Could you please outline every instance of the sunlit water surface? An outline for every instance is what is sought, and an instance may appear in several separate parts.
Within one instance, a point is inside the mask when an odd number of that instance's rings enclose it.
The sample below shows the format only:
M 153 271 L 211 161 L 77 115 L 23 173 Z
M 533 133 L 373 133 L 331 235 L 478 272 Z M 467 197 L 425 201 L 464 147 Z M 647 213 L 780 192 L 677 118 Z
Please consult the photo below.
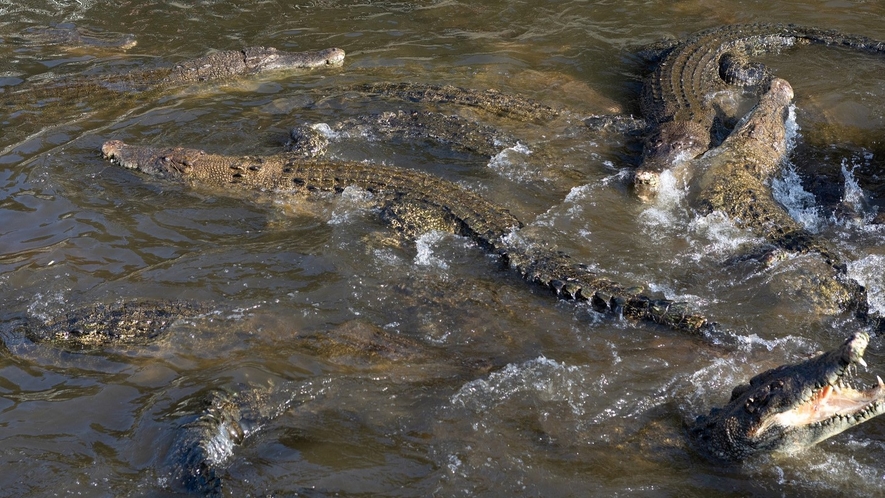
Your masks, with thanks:
M 773 21 L 821 26 L 885 39 L 885 9 L 879 1 L 726 2 L 722 1 L 407 2 L 145 1 L 12 2 L 0 1 L 0 84 L 10 90 L 28 80 L 158 65 L 221 50 L 262 44 L 292 51 L 338 46 L 348 52 L 343 67 L 186 88 L 149 99 L 95 103 L 61 116 L 4 117 L 0 153 L 0 317 L 51 316 L 84 304 L 139 298 L 179 298 L 215 303 L 218 312 L 178 323 L 155 345 L 72 354 L 4 332 L 5 351 L 0 357 L 0 494 L 11 496 L 152 496 L 170 493 L 168 452 L 180 425 L 193 418 L 193 403 L 212 389 L 280 388 L 293 392 L 286 411 L 238 446 L 221 471 L 228 496 L 309 493 L 343 496 L 615 496 L 878 495 L 885 485 L 885 420 L 875 420 L 796 456 L 763 457 L 734 467 L 708 461 L 686 438 L 684 423 L 726 401 L 733 386 L 768 368 L 832 347 L 858 326 L 846 318 L 816 315 L 788 284 L 797 257 L 770 267 L 722 264 L 758 241 L 720 217 L 695 214 L 675 181 L 652 206 L 636 200 L 624 178 L 636 161 L 637 145 L 622 135 L 587 131 L 580 118 L 595 113 L 638 113 L 637 94 L 645 69 L 634 51 L 645 44 L 726 23 Z M 280 151 L 291 126 L 396 109 L 435 108 L 344 91 L 344 86 L 381 81 L 447 84 L 517 93 L 571 110 L 570 116 L 546 128 L 450 107 L 441 109 L 498 127 L 520 139 L 520 146 L 487 160 L 431 144 L 342 137 L 331 142 L 330 156 L 416 168 L 446 177 L 511 210 L 528 225 L 523 230 L 615 280 L 690 303 L 732 331 L 717 342 L 593 313 L 588 307 L 561 302 L 519 281 L 468 240 L 435 232 L 405 243 L 379 221 L 359 192 L 312 202 L 230 197 L 159 182 L 111 166 L 97 153 L 102 142 L 113 138 L 136 144 L 185 145 L 228 154 L 267 154 Z M 800 143 L 776 190 L 797 218 L 820 235 L 834 238 L 855 277 L 869 287 L 873 306 L 885 310 L 883 228 L 869 222 L 881 207 L 885 60 L 808 46 L 764 59 L 795 86 Z M 127 51 L 30 43 L 17 34 L 64 21 L 98 32 L 133 33 L 139 45 Z M 328 354 L 305 337 L 341 337 L 375 330 L 404 341 L 406 353 L 396 355 Z M 814 165 L 832 176 L 856 216 L 833 216 L 834 208 L 802 193 Z M 885 371 L 882 344 L 875 339 L 866 358 L 871 370 Z

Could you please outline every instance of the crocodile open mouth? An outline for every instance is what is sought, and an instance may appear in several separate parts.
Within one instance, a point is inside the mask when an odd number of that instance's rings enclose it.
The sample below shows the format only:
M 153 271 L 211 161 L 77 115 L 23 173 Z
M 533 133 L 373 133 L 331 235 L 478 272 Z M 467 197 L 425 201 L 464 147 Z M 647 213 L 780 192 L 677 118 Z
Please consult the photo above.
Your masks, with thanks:
M 812 390 L 810 395 L 790 409 L 769 417 L 758 427 L 757 432 L 763 432 L 774 426 L 779 426 L 786 430 L 815 426 L 826 426 L 832 424 L 838 424 L 850 427 L 885 412 L 885 382 L 877 375 L 877 385 L 867 388 L 859 388 L 854 386 L 852 370 L 857 371 L 859 365 L 866 368 L 866 364 L 862 357 L 863 349 L 862 347 L 847 364 L 830 379 L 822 380 L 823 385 Z

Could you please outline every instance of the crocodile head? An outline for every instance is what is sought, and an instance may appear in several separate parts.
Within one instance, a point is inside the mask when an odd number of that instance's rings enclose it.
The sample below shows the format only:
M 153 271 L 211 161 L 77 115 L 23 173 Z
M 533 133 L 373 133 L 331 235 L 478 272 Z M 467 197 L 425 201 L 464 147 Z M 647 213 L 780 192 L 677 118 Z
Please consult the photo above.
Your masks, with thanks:
M 104 157 L 125 168 L 137 170 L 155 177 L 178 180 L 185 178 L 192 172 L 194 162 L 206 153 L 202 150 L 181 148 L 161 148 L 130 146 L 118 140 L 111 140 L 104 143 L 101 148 Z
M 283 69 L 314 68 L 329 65 L 339 65 L 343 63 L 345 56 L 344 50 L 337 48 L 330 48 L 317 51 L 296 53 L 281 51 L 271 47 L 250 47 L 243 50 L 244 59 L 248 71 L 254 73 Z
M 781 366 L 753 377 L 748 384 L 740 385 L 733 390 L 731 400 L 724 408 L 712 410 L 708 416 L 699 416 L 691 430 L 703 449 L 724 460 L 739 461 L 761 452 L 794 452 L 811 446 L 885 412 L 885 384 L 878 378 L 878 385 L 867 389 L 859 389 L 849 385 L 848 378 L 852 369 L 856 371 L 858 364 L 866 366 L 862 357 L 869 341 L 867 333 L 859 332 L 847 339 L 840 347 L 797 364 Z
M 670 168 L 679 163 L 693 159 L 709 149 L 711 141 L 709 127 L 695 121 L 681 120 L 675 120 L 659 124 L 646 140 L 644 147 L 642 164 L 636 171 L 634 177 L 634 187 L 638 196 L 644 200 L 653 199 L 659 187 L 659 179 L 661 172 Z

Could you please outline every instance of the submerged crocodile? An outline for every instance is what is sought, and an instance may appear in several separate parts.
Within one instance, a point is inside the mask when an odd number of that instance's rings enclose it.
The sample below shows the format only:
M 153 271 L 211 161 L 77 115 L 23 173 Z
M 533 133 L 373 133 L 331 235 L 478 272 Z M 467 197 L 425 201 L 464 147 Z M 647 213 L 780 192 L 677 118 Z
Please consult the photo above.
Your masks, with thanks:
M 129 50 L 137 45 L 136 37 L 132 34 L 127 34 L 97 31 L 79 27 L 71 23 L 59 23 L 44 27 L 29 27 L 12 39 L 20 39 L 29 44 L 40 45 L 62 45 L 72 47 L 82 47 L 111 48 L 122 50 Z
M 240 50 L 217 51 L 201 57 L 180 62 L 171 67 L 132 71 L 127 73 L 74 78 L 50 82 L 10 93 L 14 95 L 35 93 L 49 95 L 53 93 L 84 92 L 99 88 L 109 91 L 119 92 L 128 91 L 143 91 L 156 87 L 165 87 L 218 80 L 279 70 L 315 68 L 341 64 L 345 57 L 344 51 L 337 48 L 300 52 L 286 52 L 270 47 L 247 47 Z
M 648 123 L 649 129 L 643 153 L 643 162 L 635 176 L 635 184 L 640 195 L 646 196 L 656 189 L 660 172 L 679 161 L 689 160 L 707 151 L 716 141 L 715 122 L 723 117 L 713 99 L 715 94 L 733 85 L 766 87 L 771 78 L 770 72 L 761 64 L 748 62 L 749 55 L 778 49 L 802 43 L 817 43 L 842 47 L 872 53 L 885 54 L 885 42 L 824 29 L 778 24 L 751 24 L 719 27 L 699 32 L 668 51 L 644 83 L 641 101 L 642 112 Z
M 237 77 L 282 70 L 315 68 L 341 64 L 345 57 L 344 51 L 336 48 L 294 53 L 282 51 L 269 47 L 249 47 L 241 50 L 216 51 L 205 56 L 181 62 L 173 66 L 146 70 L 136 70 L 125 73 L 70 77 L 11 88 L 0 88 L 0 99 L 10 116 L 10 120 L 29 112 L 39 113 L 45 116 L 49 110 L 58 107 L 64 110 L 69 108 L 78 109 L 86 103 L 104 98 L 110 101 L 122 98 L 143 97 L 144 92 L 160 90 L 197 83 L 226 80 Z
M 97 304 L 75 309 L 56 317 L 46 320 L 33 316 L 19 317 L 10 321 L 11 333 L 16 336 L 25 337 L 36 343 L 47 343 L 73 350 L 93 349 L 109 346 L 141 345 L 150 343 L 167 330 L 172 324 L 181 319 L 197 317 L 209 313 L 212 309 L 200 303 L 185 301 L 134 300 L 107 304 Z
M 379 139 L 420 140 L 447 146 L 452 149 L 490 158 L 501 152 L 503 148 L 515 146 L 518 140 L 501 133 L 495 129 L 458 116 L 426 111 L 400 111 L 358 116 L 340 121 L 329 125 L 304 125 L 293 128 L 287 146 L 290 151 L 305 158 L 311 158 L 324 155 L 328 146 L 331 135 L 343 134 L 347 136 L 366 136 Z
M 638 288 L 625 288 L 594 273 L 584 265 L 572 261 L 568 256 L 541 246 L 508 241 L 507 235 L 522 224 L 507 211 L 497 208 L 480 197 L 452 183 L 424 173 L 387 166 L 342 162 L 306 161 L 287 155 L 237 157 L 216 155 L 197 149 L 133 146 L 114 140 L 101 146 L 105 157 L 122 166 L 158 177 L 181 181 L 197 187 L 214 187 L 236 192 L 270 191 L 279 194 L 305 195 L 314 192 L 341 193 L 347 186 L 356 186 L 372 193 L 384 220 L 408 234 L 436 229 L 464 235 L 498 257 L 525 280 L 549 289 L 561 298 L 587 301 L 598 311 L 661 324 L 675 329 L 698 333 L 716 327 L 704 317 L 689 310 L 686 304 L 645 296 Z
M 858 389 L 850 385 L 849 380 L 852 366 L 856 372 L 858 365 L 867 367 L 862 357 L 870 339 L 866 333 L 859 332 L 847 339 L 840 347 L 797 364 L 781 366 L 755 376 L 748 383 L 735 387 L 730 400 L 725 407 L 712 409 L 709 415 L 698 417 L 690 431 L 703 450 L 722 460 L 739 461 L 760 453 L 777 452 L 794 452 L 807 448 L 885 412 L 885 383 L 877 376 L 878 384 L 870 389 Z
M 363 93 L 378 94 L 411 102 L 427 102 L 449 104 L 472 107 L 494 115 L 517 120 L 544 124 L 552 120 L 561 114 L 561 110 L 533 100 L 514 95 L 505 94 L 495 90 L 479 90 L 463 88 L 451 85 L 429 85 L 417 83 L 372 83 L 355 86 L 354 89 Z

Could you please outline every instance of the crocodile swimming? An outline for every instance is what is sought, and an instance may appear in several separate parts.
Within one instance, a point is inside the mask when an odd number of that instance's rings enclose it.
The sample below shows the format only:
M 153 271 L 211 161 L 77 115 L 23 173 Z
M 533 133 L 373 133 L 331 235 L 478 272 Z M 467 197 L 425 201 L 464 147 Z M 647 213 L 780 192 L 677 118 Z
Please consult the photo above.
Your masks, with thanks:
M 213 310 L 202 303 L 168 300 L 133 300 L 106 304 L 100 303 L 74 309 L 55 317 L 44 319 L 34 316 L 22 316 L 9 320 L 8 324 L 10 332 L 13 336 L 25 337 L 36 343 L 48 343 L 65 349 L 76 350 L 97 349 L 108 346 L 148 345 L 165 332 L 173 324 L 180 319 L 200 317 L 209 313 Z
M 659 173 L 679 161 L 689 160 L 703 153 L 718 142 L 717 136 L 723 132 L 713 125 L 724 117 L 716 106 L 713 95 L 734 85 L 767 87 L 772 76 L 767 68 L 761 64 L 748 62 L 750 55 L 773 51 L 803 43 L 817 43 L 877 54 L 885 54 L 885 42 L 829 30 L 785 24 L 750 24 L 718 27 L 696 33 L 666 52 L 651 75 L 644 82 L 640 104 L 643 115 L 649 126 L 643 152 L 643 160 L 635 175 L 635 185 L 640 196 L 648 196 L 656 190 Z
M 21 101 L 32 101 L 37 99 L 88 96 L 96 97 L 93 92 L 103 95 L 130 92 L 143 92 L 148 90 L 227 79 L 273 71 L 293 69 L 308 69 L 341 64 L 345 57 L 344 51 L 337 48 L 303 52 L 284 52 L 271 47 L 248 47 L 241 50 L 217 51 L 198 58 L 179 62 L 173 66 L 144 70 L 136 70 L 125 73 L 65 78 L 44 82 L 18 89 L 6 89 L 2 98 L 8 104 L 14 105 Z
M 499 153 L 503 148 L 516 146 L 517 140 L 502 133 L 493 128 L 458 116 L 426 111 L 400 111 L 357 116 L 324 126 L 318 125 L 302 125 L 292 129 L 287 147 L 292 152 L 303 157 L 310 158 L 324 155 L 331 135 L 343 134 L 347 136 L 366 136 L 377 139 L 419 140 L 447 146 L 452 149 L 490 158 Z
M 722 408 L 715 408 L 707 415 L 698 417 L 690 429 L 701 450 L 725 461 L 740 461 L 760 453 L 779 452 L 791 453 L 805 449 L 875 417 L 885 412 L 885 384 L 877 375 L 878 385 L 867 389 L 855 388 L 850 380 L 851 370 L 866 366 L 863 356 L 870 338 L 864 331 L 853 334 L 838 348 L 796 364 L 781 366 L 755 376 L 747 383 L 735 387 L 727 404 Z
M 506 94 L 495 90 L 480 90 L 464 88 L 451 85 L 430 85 L 418 83 L 384 83 L 357 84 L 353 89 L 362 93 L 375 94 L 396 98 L 409 102 L 414 102 L 451 104 L 475 108 L 494 115 L 516 120 L 544 124 L 561 115 L 563 111 L 534 100 L 515 95 Z
M 0 124 L 5 138 L 14 133 L 20 136 L 35 132 L 32 122 L 44 123 L 71 118 L 100 105 L 104 107 L 123 101 L 143 101 L 165 90 L 204 82 L 225 81 L 238 77 L 283 70 L 316 68 L 343 64 L 345 52 L 337 48 L 300 52 L 286 52 L 270 47 L 249 47 L 241 50 L 217 51 L 201 57 L 181 62 L 172 66 L 118 73 L 66 77 L 8 87 L 0 87 Z M 27 119 L 32 114 L 39 115 L 39 120 Z
M 44 27 L 29 27 L 16 36 L 12 40 L 34 45 L 62 45 L 70 47 L 83 47 L 112 48 L 122 50 L 129 50 L 137 45 L 136 37 L 132 34 L 125 34 L 91 30 L 86 28 L 78 27 L 71 23 L 59 23 Z
M 308 195 L 314 192 L 341 193 L 347 186 L 357 186 L 371 193 L 383 219 L 393 227 L 410 234 L 436 229 L 455 233 L 470 238 L 481 247 L 496 255 L 525 280 L 551 290 L 560 298 L 587 301 L 598 311 L 661 324 L 674 329 L 697 333 L 713 329 L 715 325 L 702 316 L 690 311 L 686 304 L 645 296 L 638 288 L 625 288 L 596 274 L 564 254 L 537 245 L 508 242 L 508 234 L 523 225 L 508 212 L 489 203 L 480 197 L 452 183 L 425 173 L 376 164 L 318 161 L 306 161 L 287 154 L 237 157 L 216 155 L 197 149 L 133 146 L 113 139 L 102 146 L 104 156 L 119 165 L 157 177 L 185 182 L 194 187 L 224 189 L 235 192 L 267 191 L 280 195 Z

